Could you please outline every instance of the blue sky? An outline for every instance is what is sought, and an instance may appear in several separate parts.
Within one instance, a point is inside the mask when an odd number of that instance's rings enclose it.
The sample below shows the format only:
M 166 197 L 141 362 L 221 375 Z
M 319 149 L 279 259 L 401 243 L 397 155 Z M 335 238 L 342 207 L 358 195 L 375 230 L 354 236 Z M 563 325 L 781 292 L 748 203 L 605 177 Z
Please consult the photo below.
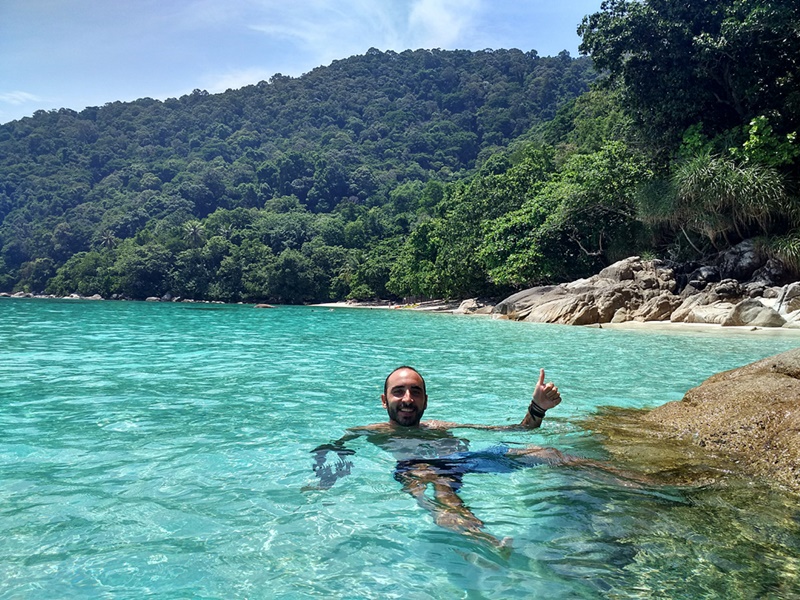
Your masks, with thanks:
M 565 49 L 575 56 L 580 41 L 575 31 L 583 16 L 599 10 L 600 0 L 0 0 L 0 124 L 31 115 L 34 111 L 65 107 L 77 110 L 118 100 L 178 97 L 199 88 L 214 93 L 264 80 L 276 73 L 297 76 L 337 59 L 364 53 L 370 48 L 398 51 L 421 48 L 463 49 L 508 48 L 538 51 L 541 56 L 554 55 Z

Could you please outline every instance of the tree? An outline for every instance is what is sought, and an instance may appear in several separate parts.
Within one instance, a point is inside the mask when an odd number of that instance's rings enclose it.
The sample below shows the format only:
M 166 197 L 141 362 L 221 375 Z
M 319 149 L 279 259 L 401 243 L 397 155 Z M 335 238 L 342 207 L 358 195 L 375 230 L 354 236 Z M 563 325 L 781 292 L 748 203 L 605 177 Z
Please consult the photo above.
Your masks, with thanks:
M 487 224 L 485 240 L 479 254 L 494 282 L 515 287 L 585 276 L 598 268 L 627 255 L 637 247 L 637 224 L 635 194 L 639 184 L 651 174 L 646 161 L 621 142 L 610 142 L 595 152 L 572 154 L 565 162 L 561 169 L 517 210 L 503 215 Z
M 110 252 L 93 251 L 76 253 L 59 268 L 55 276 L 49 282 L 47 288 L 48 293 L 59 295 L 67 295 L 75 292 L 86 297 L 97 294 L 107 298 L 113 293 L 113 279 L 112 268 L 114 260 Z
M 39 258 L 26 262 L 21 266 L 19 276 L 19 281 L 16 287 L 21 290 L 33 293 L 40 293 L 44 291 L 50 278 L 54 276 L 56 272 L 55 264 L 53 260 L 49 258 Z
M 611 78 L 624 84 L 625 101 L 639 126 L 656 148 L 661 144 L 672 150 L 677 149 L 685 129 L 701 121 L 710 137 L 741 126 L 760 115 L 774 115 L 779 134 L 796 130 L 800 104 L 800 5 L 794 0 L 718 0 L 703 2 L 676 2 L 672 0 L 604 0 L 600 12 L 585 17 L 578 31 L 582 37 L 581 52 L 591 56 L 597 68 L 608 72 Z
M 316 266 L 310 260 L 297 250 L 287 249 L 278 256 L 268 280 L 270 297 L 281 303 L 296 304 L 318 300 L 323 289 L 322 280 L 322 274 Z
M 196 248 L 200 246 L 204 241 L 204 229 L 201 223 L 197 221 L 190 221 L 184 225 L 184 239 L 188 241 L 191 247 Z
M 141 246 L 128 242 L 118 248 L 118 256 L 113 267 L 116 292 L 135 299 L 143 299 L 150 296 L 162 296 L 169 291 L 169 273 L 172 266 L 173 256 L 168 250 L 154 243 L 150 243 Z
M 81 111 L 40 111 L 31 118 L 0 125 L 0 285 L 9 290 L 18 283 L 22 264 L 48 258 L 56 269 L 89 248 L 130 266 L 147 280 L 135 284 L 130 273 L 112 272 L 113 289 L 141 297 L 173 285 L 189 283 L 189 266 L 197 257 L 198 279 L 190 294 L 248 298 L 267 298 L 276 256 L 288 249 L 302 252 L 329 279 L 320 285 L 318 294 L 347 293 L 360 256 L 365 287 L 382 290 L 387 274 L 378 245 L 404 239 L 417 222 L 433 215 L 448 183 L 466 178 L 474 168 L 588 88 L 595 76 L 589 58 L 540 57 L 534 52 L 417 50 L 399 53 L 374 51 L 318 68 L 299 78 L 277 76 L 266 82 L 213 95 L 198 90 L 180 98 L 110 103 Z M 217 266 L 200 251 L 210 239 L 220 233 L 236 247 Z M 302 247 L 319 235 L 330 249 L 306 252 Z M 70 265 L 69 275 L 95 281 L 91 270 Z M 261 257 L 250 255 L 257 241 L 270 247 Z M 338 274 L 324 265 L 348 257 Z M 155 248 L 166 253 L 164 262 L 154 257 Z M 181 268 L 176 270 L 172 258 L 181 255 Z M 443 256 L 439 275 L 449 268 Z M 154 271 L 137 262 L 158 264 Z
M 105 230 L 101 235 L 100 241 L 100 245 L 108 250 L 113 249 L 116 245 L 118 241 L 117 239 L 110 230 Z
M 727 246 L 753 235 L 767 235 L 778 229 L 800 225 L 800 204 L 787 196 L 781 175 L 773 168 L 756 163 L 746 164 L 738 163 L 729 157 L 714 155 L 707 151 L 684 161 L 676 168 L 668 181 L 657 180 L 643 190 L 639 197 L 641 218 L 655 224 L 665 224 L 682 233 L 689 243 L 701 252 L 688 233 L 702 234 L 717 250 L 721 240 Z
M 400 247 L 402 242 L 399 238 L 391 238 L 375 245 L 370 251 L 366 253 L 355 269 L 350 284 L 352 288 L 347 298 L 361 300 L 368 300 L 384 298 L 389 298 L 393 295 L 387 288 L 387 284 Z

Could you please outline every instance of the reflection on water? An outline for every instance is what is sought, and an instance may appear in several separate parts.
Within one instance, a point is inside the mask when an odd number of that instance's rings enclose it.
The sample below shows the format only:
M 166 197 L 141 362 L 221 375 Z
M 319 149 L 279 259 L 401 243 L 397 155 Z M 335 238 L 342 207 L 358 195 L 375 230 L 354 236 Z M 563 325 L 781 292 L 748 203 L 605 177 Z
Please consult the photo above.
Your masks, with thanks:
M 318 310 L 302 307 L 257 311 L 243 305 L 201 310 L 174 305 L 137 303 L 77 303 L 0 298 L 0 598 L 294 598 L 317 597 L 380 598 L 638 598 L 755 598 L 800 596 L 797 498 L 737 474 L 736 465 L 687 445 L 668 444 L 629 428 L 625 411 L 600 409 L 607 404 L 634 410 L 673 400 L 710 375 L 796 346 L 792 339 L 743 338 L 731 344 L 712 334 L 667 334 L 543 326 L 397 311 Z M 542 429 L 528 434 L 458 430 L 454 435 L 478 452 L 502 443 L 517 448 L 532 444 L 603 462 L 606 467 L 545 465 L 502 473 L 466 474 L 459 494 L 494 536 L 514 538 L 510 556 L 437 526 L 395 480 L 393 454 L 363 438 L 350 442 L 352 471 L 328 490 L 304 491 L 314 481 L 312 448 L 341 437 L 347 428 L 385 419 L 378 401 L 384 376 L 399 364 L 414 364 L 427 376 L 430 404 L 426 418 L 505 425 L 521 419 L 539 366 L 559 385 L 565 400 Z

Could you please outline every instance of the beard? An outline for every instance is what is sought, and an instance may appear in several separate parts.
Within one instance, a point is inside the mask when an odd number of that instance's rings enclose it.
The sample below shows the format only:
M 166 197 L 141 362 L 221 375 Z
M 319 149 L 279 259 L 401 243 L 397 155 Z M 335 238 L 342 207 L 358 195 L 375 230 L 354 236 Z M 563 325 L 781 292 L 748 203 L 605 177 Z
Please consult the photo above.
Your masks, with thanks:
M 389 406 L 388 412 L 391 421 L 393 421 L 403 426 L 414 426 L 420 423 L 422 413 L 415 405 L 405 406 L 396 405 L 394 406 Z M 400 409 L 410 409 L 406 411 Z

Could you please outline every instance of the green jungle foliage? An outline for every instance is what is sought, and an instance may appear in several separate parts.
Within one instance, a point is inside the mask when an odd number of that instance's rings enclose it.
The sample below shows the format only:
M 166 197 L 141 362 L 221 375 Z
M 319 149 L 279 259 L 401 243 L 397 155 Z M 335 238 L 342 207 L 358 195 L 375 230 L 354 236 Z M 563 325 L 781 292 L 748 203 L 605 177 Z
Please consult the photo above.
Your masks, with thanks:
M 614 261 L 633 254 L 658 255 L 678 260 L 699 259 L 751 237 L 758 237 L 763 252 L 781 258 L 790 269 L 800 269 L 800 202 L 797 185 L 800 172 L 800 4 L 795 0 L 720 0 L 692 3 L 663 0 L 606 0 L 598 13 L 586 17 L 578 30 L 584 39 L 581 48 L 606 75 L 591 91 L 564 106 L 550 122 L 535 126 L 527 137 L 529 145 L 488 159 L 473 178 L 450 186 L 432 218 L 411 231 L 392 270 L 388 288 L 399 295 L 458 296 L 495 293 L 587 276 Z
M 0 126 L 0 291 L 22 290 L 36 292 L 122 295 L 133 298 L 167 294 L 197 299 L 258 300 L 293 303 L 346 298 L 390 297 L 390 273 L 408 235 L 436 212 L 449 187 L 535 126 L 552 119 L 560 107 L 585 92 L 595 75 L 588 58 L 544 57 L 515 50 L 382 52 L 372 49 L 364 55 L 338 61 L 295 79 L 277 74 L 268 81 L 214 96 L 199 90 L 178 99 L 117 102 L 76 112 L 66 109 L 44 112 Z M 447 289 L 459 294 L 468 281 Z
M 543 57 L 517 51 L 464 51 L 368 52 L 294 79 L 277 75 L 268 82 L 214 96 L 199 91 L 177 100 L 116 103 L 95 109 L 43 113 L 0 127 L 0 289 L 141 297 L 168 294 L 199 299 L 256 300 L 296 303 L 335 299 L 497 296 L 525 287 L 587 276 L 632 253 L 695 261 L 750 237 L 800 275 L 800 4 L 795 0 L 716 0 L 692 3 L 657 0 L 607 0 L 579 26 L 582 46 L 603 76 L 595 81 L 589 58 Z
M 781 258 L 795 270 L 800 263 L 798 177 L 800 173 L 800 148 L 797 137 L 800 126 L 800 4 L 795 0 L 720 0 L 682 4 L 665 0 L 605 0 L 601 11 L 585 18 L 579 30 L 583 40 L 581 50 L 591 55 L 597 67 L 609 72 L 608 84 L 621 90 L 620 104 L 634 122 L 636 145 L 652 158 L 656 174 L 642 183 L 638 195 L 638 217 L 655 227 L 655 247 L 679 257 L 695 256 L 725 248 L 745 238 L 760 236 L 765 252 Z

